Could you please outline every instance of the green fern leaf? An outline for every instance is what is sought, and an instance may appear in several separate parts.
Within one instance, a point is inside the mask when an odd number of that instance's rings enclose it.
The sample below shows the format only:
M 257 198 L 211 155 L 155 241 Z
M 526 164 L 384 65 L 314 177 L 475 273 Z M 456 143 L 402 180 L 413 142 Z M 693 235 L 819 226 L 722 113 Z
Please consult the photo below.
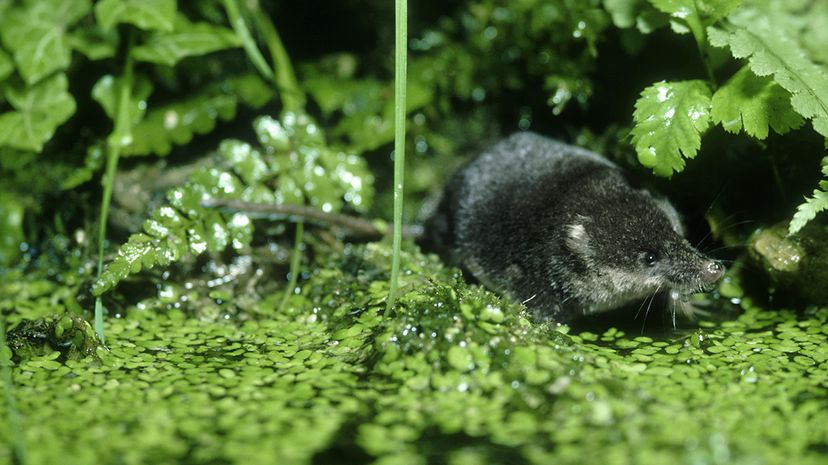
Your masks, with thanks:
M 157 209 L 143 225 L 143 231 L 130 237 L 93 287 L 93 293 L 99 295 L 111 289 L 124 279 L 143 270 L 163 266 L 205 253 L 218 253 L 230 247 L 237 252 L 244 252 L 249 248 L 253 232 L 253 223 L 244 213 L 227 213 L 203 207 L 203 199 L 212 198 L 258 202 L 282 202 L 307 203 L 326 211 L 338 211 L 346 204 L 359 211 L 366 211 L 373 198 L 373 181 L 363 157 L 329 148 L 317 123 L 305 114 L 287 113 L 281 122 L 268 117 L 259 118 L 254 125 L 262 145 L 260 149 L 241 141 L 227 139 L 218 149 L 225 166 L 204 168 L 194 173 L 186 184 L 167 192 L 167 204 Z
M 657 82 L 644 90 L 635 105 L 634 119 L 635 125 L 631 133 L 640 164 L 652 169 L 656 175 L 669 177 L 675 172 L 681 172 L 685 165 L 684 158 L 694 158 L 700 146 L 701 134 L 706 131 L 710 123 L 710 110 L 711 92 L 705 81 L 693 80 L 676 82 Z
M 254 108 L 260 108 L 274 96 L 271 87 L 254 74 L 231 78 L 208 86 L 197 95 L 165 105 L 153 106 L 144 119 L 132 129 L 133 139 L 123 150 L 123 156 L 140 156 L 154 154 L 163 156 L 169 154 L 174 146 L 189 143 L 196 134 L 206 134 L 212 132 L 218 120 L 230 120 L 235 117 L 238 106 L 242 104 Z
M 796 211 L 789 225 L 789 234 L 794 234 L 801 230 L 806 224 L 815 218 L 818 213 L 828 210 L 828 156 L 822 159 L 822 172 L 826 179 L 820 182 L 818 188 L 814 190 L 812 197 L 806 198 L 804 202 L 798 206 Z
M 721 124 L 726 131 L 739 134 L 743 127 L 746 133 L 761 140 L 768 136 L 770 126 L 777 134 L 783 134 L 802 125 L 805 120 L 792 109 L 790 99 L 790 94 L 768 77 L 757 76 L 746 67 L 743 67 L 713 94 L 711 116 L 714 124 Z
M 786 32 L 786 28 L 773 25 L 768 18 L 747 16 L 736 20 L 724 30 L 709 28 L 710 43 L 715 46 L 728 45 L 734 58 L 747 58 L 751 70 L 758 76 L 771 76 L 775 82 L 791 94 L 792 109 L 806 119 L 811 119 L 815 130 L 822 135 L 828 137 L 828 78 L 822 68 L 811 61 L 792 35 Z

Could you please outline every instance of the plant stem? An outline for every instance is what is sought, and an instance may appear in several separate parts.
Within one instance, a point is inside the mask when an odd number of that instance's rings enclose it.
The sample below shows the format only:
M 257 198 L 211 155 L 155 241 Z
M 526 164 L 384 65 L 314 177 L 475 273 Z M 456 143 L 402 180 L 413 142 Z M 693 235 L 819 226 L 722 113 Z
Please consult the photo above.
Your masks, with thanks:
M 251 11 L 258 30 L 268 47 L 273 63 L 273 71 L 269 68 L 252 38 L 240 14 L 236 0 L 224 0 L 224 4 L 234 28 L 245 46 L 248 55 L 262 74 L 273 81 L 283 104 L 283 113 L 292 112 L 300 112 L 304 110 L 305 96 L 298 84 L 290 59 L 275 27 L 258 5 Z M 300 270 L 304 236 L 304 221 L 297 221 L 289 274 L 290 278 L 282 301 L 280 305 L 280 311 L 284 308 L 290 296 L 295 290 Z
M 402 236 L 402 223 L 404 184 L 406 102 L 407 43 L 407 0 L 396 0 L 395 5 L 396 32 L 395 47 L 395 134 L 394 157 L 394 227 L 392 249 L 392 267 L 390 281 L 390 287 L 386 309 L 389 313 L 393 308 L 396 300 L 398 288 L 398 280 L 400 268 L 400 255 Z
M 259 7 L 252 11 L 257 27 L 269 49 L 274 66 L 274 80 L 283 104 L 283 111 L 290 112 L 295 112 L 303 110 L 305 105 L 305 96 L 298 84 L 291 61 L 277 31 L 271 21 Z
M 296 288 L 301 260 L 303 244 L 304 224 L 303 222 L 296 223 L 296 228 L 294 242 L 294 247 L 292 252 L 288 284 L 285 290 L 284 295 L 279 308 L 280 312 L 284 311 L 290 295 L 294 293 Z
M 106 168 L 103 183 L 104 188 L 99 219 L 98 242 L 98 267 L 97 276 L 100 280 L 103 268 L 103 261 L 108 213 L 121 149 L 125 142 L 130 139 L 131 125 L 129 107 L 133 77 L 133 60 L 131 55 L 132 39 L 133 34 L 131 29 L 127 39 L 126 55 L 123 80 L 119 90 L 113 131 L 107 139 L 107 157 Z M 94 327 L 101 344 L 105 344 L 105 337 L 103 323 L 103 306 L 100 296 L 95 303 Z
M 231 25 L 234 31 L 242 43 L 242 45 L 249 59 L 257 70 L 268 79 L 273 79 L 273 73 L 264 57 L 258 48 L 245 22 L 240 13 L 237 0 L 223 0 L 222 3 Z
M 283 113 L 304 111 L 305 99 L 304 94 L 298 84 L 292 64 L 279 35 L 273 24 L 258 6 L 252 12 L 258 30 L 269 49 L 274 68 L 274 84 L 277 89 L 283 105 Z M 300 272 L 302 252 L 304 243 L 304 220 L 296 223 L 296 229 L 289 273 L 290 277 L 283 299 L 280 306 L 280 311 L 284 310 L 290 296 L 295 290 Z
M 12 376 L 11 363 L 11 351 L 7 344 L 6 335 L 5 316 L 0 313 L 0 353 L 0 360 L 2 373 L 3 383 L 5 390 L 5 398 L 8 411 L 8 424 L 13 436 L 12 451 L 12 464 L 17 465 L 22 465 L 26 462 L 25 458 L 26 456 L 22 425 L 19 412 L 17 409 L 15 397 L 15 388 Z
M 703 23 L 700 16 L 700 10 L 697 0 L 693 1 L 696 14 L 689 15 L 686 19 L 688 25 L 695 40 L 701 61 L 706 73 L 712 89 L 717 90 L 717 85 L 713 71 L 711 67 L 710 59 L 708 51 L 707 34 Z

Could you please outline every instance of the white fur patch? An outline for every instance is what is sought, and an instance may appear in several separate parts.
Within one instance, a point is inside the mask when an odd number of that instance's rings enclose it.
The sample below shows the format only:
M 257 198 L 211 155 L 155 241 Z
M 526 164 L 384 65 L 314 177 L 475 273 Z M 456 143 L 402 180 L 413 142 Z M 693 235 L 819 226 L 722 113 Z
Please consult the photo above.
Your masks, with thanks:
M 663 282 L 659 277 L 643 277 L 639 274 L 623 270 L 613 269 L 606 269 L 599 275 L 600 279 L 590 280 L 589 285 L 582 285 L 580 291 L 594 302 L 589 308 L 584 310 L 584 314 L 595 313 L 617 308 L 628 303 L 651 296 L 658 290 L 662 290 Z
M 567 234 L 566 243 L 569 248 L 579 254 L 584 258 L 592 256 L 593 252 L 590 243 L 590 238 L 583 224 L 578 223 L 574 223 L 567 226 Z

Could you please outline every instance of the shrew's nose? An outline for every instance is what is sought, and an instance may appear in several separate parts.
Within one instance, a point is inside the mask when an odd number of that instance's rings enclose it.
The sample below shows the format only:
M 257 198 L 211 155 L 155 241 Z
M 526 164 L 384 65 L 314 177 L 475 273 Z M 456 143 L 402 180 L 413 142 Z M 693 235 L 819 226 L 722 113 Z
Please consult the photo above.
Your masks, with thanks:
M 714 260 L 710 260 L 703 265 L 702 274 L 702 279 L 706 282 L 711 284 L 716 282 L 722 278 L 724 274 L 725 269 L 723 265 L 719 262 Z

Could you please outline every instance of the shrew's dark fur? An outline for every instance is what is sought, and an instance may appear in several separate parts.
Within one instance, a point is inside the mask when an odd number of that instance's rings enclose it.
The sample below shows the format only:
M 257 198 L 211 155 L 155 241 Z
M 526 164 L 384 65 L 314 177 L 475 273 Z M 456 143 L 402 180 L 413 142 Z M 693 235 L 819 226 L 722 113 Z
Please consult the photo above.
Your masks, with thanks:
M 427 239 L 454 263 L 463 267 L 488 287 L 523 301 L 540 317 L 565 320 L 573 316 L 613 309 L 664 291 L 674 298 L 709 286 L 723 275 L 723 266 L 704 256 L 687 242 L 678 214 L 668 201 L 631 187 L 617 166 L 592 152 L 564 144 L 533 133 L 524 132 L 515 134 L 491 147 L 459 171 L 447 185 L 440 206 L 426 226 Z

